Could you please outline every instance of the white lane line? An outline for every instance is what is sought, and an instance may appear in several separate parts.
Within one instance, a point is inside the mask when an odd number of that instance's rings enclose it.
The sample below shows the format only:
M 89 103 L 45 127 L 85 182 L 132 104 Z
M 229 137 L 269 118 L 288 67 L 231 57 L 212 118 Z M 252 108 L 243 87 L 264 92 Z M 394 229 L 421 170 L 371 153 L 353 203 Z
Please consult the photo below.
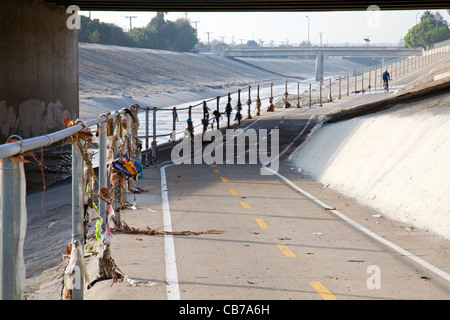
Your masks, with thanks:
M 396 251 L 402 255 L 414 261 L 423 267 L 436 274 L 446 280 L 450 282 L 450 275 L 442 270 L 434 266 L 404 249 L 389 241 L 378 235 L 355 221 L 346 216 L 337 210 L 329 210 L 333 213 L 356 228 L 370 236 L 376 240 Z M 276 175 L 293 188 L 312 200 L 316 203 L 325 208 L 331 208 L 331 207 L 318 199 L 311 194 L 297 186 L 291 181 L 282 175 L 275 171 L 271 169 L 266 167 L 264 163 L 263 168 L 271 172 Z
M 180 300 L 180 292 L 178 283 L 178 279 L 176 262 L 176 258 L 174 244 L 174 240 L 172 235 L 164 235 L 165 252 L 166 274 L 166 278 L 167 300 Z M 161 179 L 161 195 L 162 201 L 163 217 L 164 231 L 168 232 L 172 232 L 171 216 L 168 197 L 168 189 L 165 168 L 175 165 L 174 164 L 161 167 L 160 171 Z

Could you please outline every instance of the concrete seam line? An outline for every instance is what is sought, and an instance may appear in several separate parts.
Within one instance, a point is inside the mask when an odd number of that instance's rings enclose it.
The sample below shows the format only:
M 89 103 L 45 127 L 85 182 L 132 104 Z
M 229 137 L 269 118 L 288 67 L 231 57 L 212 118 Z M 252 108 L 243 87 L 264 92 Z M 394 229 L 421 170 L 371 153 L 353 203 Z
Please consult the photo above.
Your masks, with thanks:
M 378 241 L 389 247 L 399 253 L 414 261 L 423 267 L 436 274 L 446 280 L 450 282 L 450 275 L 442 270 L 434 266 L 404 249 L 389 241 L 385 239 L 353 220 L 348 217 L 337 210 L 329 210 L 333 213 L 359 230 L 363 232 Z M 319 205 L 325 208 L 330 208 L 330 206 L 321 201 L 315 197 L 311 194 L 297 186 L 291 181 L 282 175 L 269 168 L 268 168 L 263 165 L 263 168 L 271 172 L 276 175 L 285 182 L 293 188 L 312 200 Z
M 174 244 L 174 240 L 172 235 L 164 235 L 165 254 L 166 272 L 166 284 L 167 296 L 168 300 L 180 300 L 180 292 L 178 283 L 178 279 L 176 262 L 176 258 Z M 161 194 L 163 215 L 163 219 L 164 231 L 172 232 L 171 216 L 168 197 L 168 191 L 166 175 L 165 170 L 166 168 L 175 165 L 173 164 L 161 167 L 160 171 L 161 179 Z

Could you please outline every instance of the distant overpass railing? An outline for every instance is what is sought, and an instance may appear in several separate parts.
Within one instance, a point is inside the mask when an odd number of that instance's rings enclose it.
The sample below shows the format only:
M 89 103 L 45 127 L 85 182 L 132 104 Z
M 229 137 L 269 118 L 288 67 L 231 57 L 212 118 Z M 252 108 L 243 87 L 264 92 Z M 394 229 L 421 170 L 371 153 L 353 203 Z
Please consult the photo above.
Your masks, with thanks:
M 222 54 L 225 57 L 235 58 L 252 57 L 257 57 L 261 58 L 268 57 L 282 57 L 305 56 L 315 56 L 320 53 L 326 56 L 340 56 L 363 57 L 402 57 L 416 55 L 420 55 L 423 51 L 422 49 L 406 48 L 396 46 L 392 47 L 376 47 L 372 46 L 362 47 L 345 47 L 323 46 L 319 47 L 313 46 L 311 47 L 270 47 L 248 48 L 233 48 L 225 50 Z
M 27 140 L 15 135 L 10 136 L 7 143 L 0 146 L 0 266 L 1 274 L 0 299 L 22 299 L 25 279 L 25 263 L 23 253 L 27 216 L 24 162 L 34 159 L 40 161 L 32 152 L 65 140 L 72 145 L 72 180 L 71 187 L 72 235 L 70 259 L 66 268 L 63 299 L 84 299 L 85 279 L 82 275 L 83 267 L 84 246 L 88 232 L 94 232 L 101 252 L 100 261 L 111 259 L 109 250 L 111 241 L 109 230 L 109 222 L 114 214 L 114 223 L 117 228 L 121 228 L 120 211 L 126 202 L 127 191 L 137 189 L 133 184 L 139 172 L 122 172 L 114 165 L 122 163 L 122 170 L 126 163 L 136 164 L 130 168 L 138 169 L 140 162 L 153 163 L 157 162 L 157 138 L 168 137 L 168 142 L 175 143 L 179 134 L 192 134 L 196 127 L 202 126 L 203 133 L 213 123 L 219 128 L 219 122 L 225 115 L 227 128 L 233 123 L 260 115 L 263 101 L 268 101 L 267 111 L 274 111 L 275 97 L 282 97 L 281 104 L 285 107 L 312 107 L 324 103 L 322 92 L 330 100 L 353 94 L 363 94 L 369 90 L 376 90 L 381 80 L 381 73 L 387 66 L 395 80 L 450 54 L 450 45 L 427 51 L 419 57 L 410 57 L 389 62 L 388 66 L 382 65 L 319 82 L 286 81 L 278 85 L 270 84 L 245 87 L 221 96 L 202 101 L 194 105 L 181 108 L 165 108 L 132 106 L 100 115 L 97 119 L 85 121 L 79 119 L 72 121 L 65 119 L 66 129 Z M 159 132 L 156 115 L 160 113 L 172 113 L 172 127 Z M 176 130 L 180 110 L 187 117 L 187 129 Z M 98 138 L 98 175 L 93 171 L 94 142 Z M 91 221 L 96 221 L 94 230 L 86 228 L 88 215 Z M 145 121 L 145 132 L 139 136 L 140 121 Z M 193 109 L 202 106 L 194 120 Z M 115 263 L 103 263 L 105 269 Z M 118 271 L 114 268 L 107 270 L 110 274 Z M 297 95 L 290 93 L 297 91 Z
M 389 72 L 392 80 L 397 80 L 443 57 L 450 55 L 450 45 L 447 45 L 423 52 L 421 56 L 411 56 L 392 60 L 386 63 L 382 63 L 360 70 L 355 70 L 351 73 L 332 78 L 328 78 L 318 82 L 313 82 L 318 88 L 318 96 L 316 100 L 320 105 L 326 100 L 340 99 L 343 95 L 348 96 L 352 94 L 361 94 L 377 92 L 377 90 L 383 90 L 383 83 L 382 74 L 386 69 Z M 322 93 L 327 96 L 325 98 Z M 309 103 L 311 104 L 311 97 Z

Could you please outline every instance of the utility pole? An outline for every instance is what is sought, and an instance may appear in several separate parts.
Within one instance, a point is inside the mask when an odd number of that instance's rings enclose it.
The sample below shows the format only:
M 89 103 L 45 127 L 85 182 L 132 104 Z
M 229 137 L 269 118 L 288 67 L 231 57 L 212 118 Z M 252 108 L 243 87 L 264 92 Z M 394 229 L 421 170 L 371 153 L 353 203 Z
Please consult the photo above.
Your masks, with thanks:
M 323 32 L 319 32 L 320 38 L 320 47 L 322 47 L 322 35 L 325 33 Z
M 197 27 L 197 23 L 201 21 L 193 21 L 191 22 L 195 24 L 195 28 L 196 32 L 198 32 Z
M 137 18 L 137 16 L 126 16 L 124 17 L 130 20 L 130 29 L 129 30 L 133 29 L 132 28 L 132 20 L 133 18 Z
M 211 50 L 210 41 L 210 36 L 209 35 L 213 32 L 205 32 L 208 36 L 208 45 L 210 50 Z

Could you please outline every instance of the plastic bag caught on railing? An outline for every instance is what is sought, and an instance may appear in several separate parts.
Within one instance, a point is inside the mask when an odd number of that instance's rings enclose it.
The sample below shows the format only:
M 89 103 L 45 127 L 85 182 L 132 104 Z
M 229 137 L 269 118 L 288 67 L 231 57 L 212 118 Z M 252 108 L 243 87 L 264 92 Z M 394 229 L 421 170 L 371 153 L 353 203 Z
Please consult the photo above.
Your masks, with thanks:
M 133 177 L 140 173 L 134 164 L 134 163 L 125 157 L 119 157 L 112 162 L 113 167 L 117 170 L 116 172 L 124 174 L 124 176 L 128 179 Z
M 64 274 L 63 286 L 62 295 L 62 300 L 72 300 L 73 298 L 77 299 L 77 297 L 74 297 L 74 289 L 83 290 L 85 289 L 81 286 L 82 282 L 82 276 L 88 284 L 89 282 L 89 278 L 84 259 L 83 250 L 82 246 L 77 239 L 71 244 L 70 257 L 69 262 L 65 269 Z

